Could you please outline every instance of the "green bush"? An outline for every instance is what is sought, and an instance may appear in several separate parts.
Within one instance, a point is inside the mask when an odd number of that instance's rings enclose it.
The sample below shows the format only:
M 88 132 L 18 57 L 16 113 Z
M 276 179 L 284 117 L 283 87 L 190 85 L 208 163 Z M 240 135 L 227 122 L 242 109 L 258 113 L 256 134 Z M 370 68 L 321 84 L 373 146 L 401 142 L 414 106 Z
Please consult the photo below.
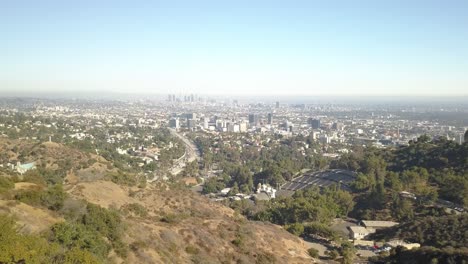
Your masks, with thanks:
M 182 213 L 178 213 L 180 214 L 167 214 L 162 217 L 161 216 L 161 221 L 164 222 L 172 224 L 173 223 L 178 223 L 183 220 L 187 218 L 188 216 L 189 215 Z
M 48 188 L 44 191 L 43 189 L 39 188 L 30 189 L 26 190 L 22 190 L 15 194 L 15 199 L 24 203 L 35 206 L 44 206 L 52 210 L 58 210 L 62 208 L 67 195 L 64 191 L 62 185 L 56 185 Z
M 29 189 L 27 190 L 22 190 L 17 193 L 16 192 L 15 199 L 17 200 L 24 203 L 35 206 L 40 206 L 42 202 L 41 199 L 43 192 L 41 189 Z
M 89 203 L 87 206 L 87 213 L 83 217 L 83 223 L 88 229 L 94 230 L 98 232 L 102 235 L 106 237 L 111 241 L 117 240 L 121 237 L 123 230 L 122 221 L 118 211 L 110 209 L 106 209 L 94 204 Z
M 51 234 L 49 238 L 50 241 L 58 243 L 70 250 L 76 249 L 82 249 L 90 252 L 103 259 L 106 257 L 110 249 L 109 245 L 102 237 L 98 232 L 89 229 L 85 226 L 81 224 L 64 222 L 56 224 L 51 228 Z
M 190 245 L 186 247 L 185 250 L 188 254 L 190 254 L 194 255 L 199 253 L 199 249 L 191 245 Z
M 0 194 L 1 194 L 5 193 L 14 188 L 14 182 L 12 181 L 8 178 L 0 176 Z
M 131 186 L 136 186 L 139 181 L 136 176 L 128 173 L 124 173 L 120 171 L 116 172 L 114 172 L 107 174 L 105 178 L 117 184 Z
M 297 236 L 301 236 L 304 232 L 304 225 L 303 225 L 299 223 L 296 223 L 288 225 L 287 224 L 286 229 L 287 231 Z
M 148 213 L 145 207 L 137 203 L 133 203 L 126 205 L 125 210 L 126 210 L 133 213 L 138 216 L 142 217 L 146 217 L 148 214 Z
M 15 188 L 14 187 L 14 182 L 12 181 L 8 178 L 1 176 L 0 177 L 0 190 L 3 189 L 7 190 Z
M 328 226 L 321 223 L 315 222 L 311 222 L 313 223 L 309 223 L 304 226 L 304 233 L 307 235 L 316 235 L 327 238 L 327 239 L 336 240 L 339 236 L 336 231 L 333 230 Z
M 62 208 L 67 195 L 64 191 L 62 185 L 56 185 L 50 187 L 41 195 L 41 199 L 42 205 L 43 205 L 52 210 L 58 210 Z
M 84 264 L 97 264 L 102 263 L 100 260 L 90 253 L 86 251 L 75 248 L 73 248 L 65 253 L 65 258 L 64 263 L 67 264 L 79 264 L 77 263 Z
M 15 221 L 11 218 L 4 215 L 0 215 L 0 263 L 14 263 L 18 262 L 33 263 L 48 263 L 51 259 L 58 251 L 58 245 L 49 245 L 45 239 L 39 237 L 19 234 L 17 228 L 16 230 Z
M 4 215 L 0 215 L 0 263 L 30 263 L 34 264 L 45 263 L 58 263 L 75 264 L 79 263 L 86 264 L 95 264 L 104 262 L 96 257 L 91 253 L 85 250 L 75 247 L 70 250 L 62 248 L 58 240 L 52 240 L 48 241 L 44 238 L 36 235 L 30 235 L 20 234 L 16 227 L 15 221 L 10 217 Z M 69 240 L 75 238 L 73 234 L 62 229 L 62 238 Z M 90 238 L 86 243 L 93 243 L 98 245 L 105 241 L 99 241 L 94 238 Z
M 314 258 L 318 258 L 319 257 L 319 253 L 317 249 L 313 248 L 309 248 L 308 251 L 309 255 Z
M 128 246 L 122 242 L 121 238 L 124 230 L 124 226 L 120 215 L 118 211 L 113 209 L 106 209 L 94 204 L 88 203 L 86 210 L 87 211 L 82 218 L 82 222 L 86 227 L 87 229 L 95 231 L 99 233 L 110 241 L 115 250 L 118 255 L 124 257 L 127 253 Z

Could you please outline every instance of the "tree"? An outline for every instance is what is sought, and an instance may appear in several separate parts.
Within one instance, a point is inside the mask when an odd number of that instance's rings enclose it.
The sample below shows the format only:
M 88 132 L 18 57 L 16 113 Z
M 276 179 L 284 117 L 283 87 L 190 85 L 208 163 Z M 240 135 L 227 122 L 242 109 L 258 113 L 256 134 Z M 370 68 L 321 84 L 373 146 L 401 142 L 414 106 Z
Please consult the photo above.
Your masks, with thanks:
M 228 194 L 229 196 L 233 196 L 237 194 L 238 192 L 239 194 L 239 188 L 237 184 L 237 182 L 235 182 L 233 187 L 230 190 Z
M 42 204 L 52 210 L 58 210 L 62 208 L 64 204 L 64 202 L 67 196 L 67 194 L 65 193 L 61 184 L 57 184 L 48 188 L 41 196 Z
M 341 243 L 340 252 L 343 257 L 341 263 L 346 264 L 352 264 L 355 256 L 356 250 L 354 246 L 351 242 L 346 241 Z
M 303 225 L 300 223 L 296 223 L 288 225 L 287 224 L 286 229 L 287 231 L 297 236 L 301 236 L 304 232 L 304 225 Z

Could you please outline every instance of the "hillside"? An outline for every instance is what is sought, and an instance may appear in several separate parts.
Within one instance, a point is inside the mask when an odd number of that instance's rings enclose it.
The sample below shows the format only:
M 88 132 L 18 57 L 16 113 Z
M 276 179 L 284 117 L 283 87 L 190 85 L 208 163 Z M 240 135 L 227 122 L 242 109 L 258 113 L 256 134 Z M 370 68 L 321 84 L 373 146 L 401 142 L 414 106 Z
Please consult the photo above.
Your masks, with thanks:
M 242 216 L 238 215 L 231 209 L 215 203 L 190 191 L 180 184 L 137 185 L 127 183 L 139 181 L 126 181 L 124 185 L 104 180 L 109 173 L 115 173 L 119 177 L 127 180 L 135 176 L 126 174 L 114 168 L 102 157 L 84 153 L 59 144 L 51 143 L 37 144 L 1 139 L 2 154 L 10 151 L 16 155 L 10 155 L 12 159 L 34 161 L 38 162 L 38 169 L 26 173 L 24 177 L 2 178 L 1 189 L 0 211 L 3 221 L 10 223 L 2 217 L 7 215 L 12 216 L 18 228 L 17 241 L 48 241 L 47 253 L 48 259 L 75 259 L 88 263 L 246 263 L 303 263 L 312 261 L 307 252 L 307 248 L 301 240 L 276 225 L 248 221 Z M 44 249 L 44 245 L 30 244 L 26 243 L 24 251 L 14 252 L 7 242 L 0 239 L 5 244 L 1 262 L 19 253 L 15 258 L 33 260 L 34 256 L 20 255 L 38 246 Z M 64 256 L 59 247 L 71 249 Z M 64 235 L 68 232 L 76 233 L 74 236 Z M 14 253 L 9 257 L 8 250 Z M 11 177 L 16 173 L 10 172 Z
M 80 184 L 71 192 L 74 196 L 82 198 L 105 207 L 118 207 L 124 211 L 127 228 L 125 240 L 130 245 L 131 251 L 127 259 L 133 263 L 187 263 L 191 261 L 196 263 L 302 263 L 308 259 L 307 249 L 299 239 L 274 225 L 247 221 L 244 217 L 235 214 L 233 210 L 212 202 L 207 199 L 175 185 L 171 186 L 167 185 L 149 186 L 144 189 L 122 187 L 110 182 L 101 181 L 90 184 L 86 183 Z

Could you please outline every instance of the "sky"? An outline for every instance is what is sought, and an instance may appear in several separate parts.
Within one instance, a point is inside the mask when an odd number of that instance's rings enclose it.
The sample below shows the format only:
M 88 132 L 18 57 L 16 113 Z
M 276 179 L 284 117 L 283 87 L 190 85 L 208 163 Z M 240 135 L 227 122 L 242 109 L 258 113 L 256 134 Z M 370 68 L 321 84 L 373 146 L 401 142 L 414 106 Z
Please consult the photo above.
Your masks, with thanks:
M 0 92 L 89 92 L 205 94 L 228 95 L 372 95 L 451 96 L 468 95 L 468 1 L 441 0 L 335 1 L 294 0 L 178 1 L 129 1 L 87 0 L 73 1 L 1 0 L 0 5 Z

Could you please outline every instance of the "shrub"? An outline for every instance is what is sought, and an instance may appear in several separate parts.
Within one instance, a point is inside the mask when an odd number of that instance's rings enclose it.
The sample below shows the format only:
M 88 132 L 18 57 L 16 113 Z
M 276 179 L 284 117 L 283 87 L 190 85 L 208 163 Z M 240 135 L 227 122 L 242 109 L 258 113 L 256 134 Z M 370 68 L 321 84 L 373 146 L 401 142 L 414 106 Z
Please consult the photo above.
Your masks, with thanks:
M 83 249 L 90 252 L 103 259 L 106 257 L 110 249 L 109 244 L 102 238 L 98 232 L 91 230 L 87 229 L 85 225 L 65 222 L 56 224 L 51 228 L 51 234 L 49 238 L 50 241 L 59 243 L 68 249 L 72 250 L 77 248 L 79 249 Z
M 131 186 L 135 186 L 138 182 L 137 178 L 135 175 L 127 174 L 129 173 L 124 173 L 120 171 L 116 172 L 114 172 L 107 174 L 105 178 L 117 184 Z
M 287 231 L 297 236 L 301 236 L 304 232 L 304 225 L 303 225 L 299 223 L 296 223 L 288 225 L 287 224 L 286 229 Z
M 52 210 L 58 210 L 62 208 L 67 195 L 64 191 L 62 185 L 56 185 L 51 187 L 49 187 L 43 194 L 42 192 L 41 199 L 42 205 L 43 205 Z
M 65 259 L 64 263 L 67 264 L 74 264 L 78 263 L 83 264 L 96 264 L 101 263 L 101 261 L 89 252 L 75 248 L 73 248 L 73 249 L 66 252 L 65 255 Z
M 313 248 L 309 248 L 308 251 L 309 255 L 314 258 L 318 258 L 319 257 L 319 253 L 317 249 Z
M 87 229 L 95 231 L 99 233 L 108 239 L 112 244 L 116 252 L 120 256 L 125 257 L 127 254 L 127 245 L 123 243 L 121 239 L 124 227 L 121 217 L 118 211 L 113 209 L 106 209 L 94 204 L 88 203 L 86 210 L 86 214 L 82 217 L 82 222 L 86 227 Z
M 197 254 L 199 253 L 199 249 L 191 245 L 190 245 L 186 247 L 185 250 L 188 254 L 193 254 L 191 255 Z
M 180 214 L 168 214 L 164 215 L 161 219 L 162 222 L 171 223 L 178 223 L 183 220 L 187 218 L 188 216 L 189 215 L 182 213 L 178 213 Z
M 15 195 L 15 199 L 19 201 L 30 205 L 37 206 L 44 206 L 52 210 L 58 210 L 62 208 L 67 195 L 64 191 L 62 185 L 57 185 L 50 187 L 45 190 L 38 188 L 23 190 L 20 191 Z
M 9 190 L 14 188 L 14 182 L 12 181 L 8 178 L 1 176 L 0 177 L 0 192 L 2 191 Z
M 15 199 L 19 201 L 30 205 L 39 206 L 41 205 L 41 198 L 43 191 L 40 189 L 30 189 L 26 190 L 22 190 L 17 193 L 16 192 Z
M 126 205 L 125 209 L 128 211 L 133 213 L 138 216 L 142 217 L 146 217 L 148 214 L 148 213 L 145 207 L 137 203 L 133 203 Z

